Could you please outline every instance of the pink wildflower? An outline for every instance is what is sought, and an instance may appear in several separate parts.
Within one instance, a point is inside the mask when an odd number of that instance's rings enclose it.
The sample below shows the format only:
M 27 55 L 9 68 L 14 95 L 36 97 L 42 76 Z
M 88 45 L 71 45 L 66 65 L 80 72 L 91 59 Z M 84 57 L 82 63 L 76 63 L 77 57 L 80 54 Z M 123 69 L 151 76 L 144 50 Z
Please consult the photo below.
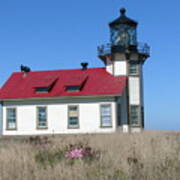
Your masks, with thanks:
M 66 153 L 65 157 L 75 159 L 82 158 L 94 155 L 95 154 L 95 150 L 94 152 L 91 148 L 77 148 L 75 149 L 74 149 Z

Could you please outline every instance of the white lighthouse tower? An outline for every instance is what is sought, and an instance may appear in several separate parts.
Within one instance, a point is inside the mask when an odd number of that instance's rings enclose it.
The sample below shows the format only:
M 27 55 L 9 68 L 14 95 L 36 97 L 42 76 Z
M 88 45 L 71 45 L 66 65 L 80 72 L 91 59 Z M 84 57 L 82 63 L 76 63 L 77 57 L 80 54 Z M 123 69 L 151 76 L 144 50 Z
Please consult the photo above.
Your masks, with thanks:
M 132 132 L 139 131 L 144 128 L 144 112 L 143 89 L 143 65 L 145 61 L 149 56 L 149 46 L 145 43 L 140 44 L 137 40 L 137 31 L 136 31 L 138 23 L 131 19 L 126 16 L 126 11 L 123 7 L 120 11 L 120 17 L 115 20 L 109 24 L 110 30 L 110 43 L 98 47 L 98 55 L 101 60 L 105 63 L 107 72 L 115 76 L 124 76 L 128 77 L 126 99 L 127 97 L 127 122 L 121 126 L 127 130 Z

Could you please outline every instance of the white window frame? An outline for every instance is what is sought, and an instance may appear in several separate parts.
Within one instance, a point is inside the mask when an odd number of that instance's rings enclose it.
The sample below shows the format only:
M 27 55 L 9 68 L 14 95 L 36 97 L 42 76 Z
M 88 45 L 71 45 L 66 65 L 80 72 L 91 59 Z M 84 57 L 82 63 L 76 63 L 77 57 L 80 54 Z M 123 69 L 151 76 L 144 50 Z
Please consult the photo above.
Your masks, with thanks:
M 75 129 L 79 128 L 79 105 L 68 105 L 68 128 L 71 129 Z M 77 109 L 77 116 L 71 116 L 70 113 L 70 108 L 73 108 L 71 107 L 76 107 Z M 70 124 L 70 120 L 71 122 L 70 118 L 74 118 L 72 117 L 77 118 L 77 124 L 75 125 Z
M 37 129 L 48 129 L 48 120 L 47 116 L 48 118 L 47 111 L 47 107 L 45 106 L 39 106 L 37 107 L 36 108 L 36 112 L 37 110 L 36 117 L 37 121 L 36 119 L 37 126 Z M 45 126 L 41 126 L 40 124 L 39 111 L 40 108 L 45 108 L 45 113 L 46 123 L 45 121 L 46 125 Z
M 131 126 L 140 126 L 141 125 L 140 122 L 141 114 L 141 110 L 139 105 L 130 105 L 130 122 Z M 135 108 L 133 107 L 137 108 L 135 114 L 136 112 L 136 115 L 132 115 L 132 108 Z M 135 121 L 131 118 L 134 118 L 131 116 L 137 116 L 137 119 Z
M 9 107 L 7 108 L 6 109 L 6 129 L 9 130 L 17 130 L 17 108 L 15 107 Z M 15 119 L 14 117 L 15 121 L 15 125 L 14 128 L 9 127 L 9 123 L 8 110 L 14 110 L 15 112 Z
M 139 64 L 135 63 L 129 63 L 128 70 L 129 75 L 139 75 Z M 132 65 L 135 65 L 135 69 L 133 70 L 137 70 L 135 72 L 131 72 L 131 69 Z
M 100 127 L 103 128 L 111 128 L 112 126 L 112 105 L 110 104 L 101 104 L 100 107 Z M 110 115 L 103 115 L 102 112 L 102 107 L 103 107 L 107 106 L 105 107 L 109 106 L 110 110 Z M 110 124 L 108 125 L 103 125 L 103 118 L 105 117 L 109 117 L 110 119 Z

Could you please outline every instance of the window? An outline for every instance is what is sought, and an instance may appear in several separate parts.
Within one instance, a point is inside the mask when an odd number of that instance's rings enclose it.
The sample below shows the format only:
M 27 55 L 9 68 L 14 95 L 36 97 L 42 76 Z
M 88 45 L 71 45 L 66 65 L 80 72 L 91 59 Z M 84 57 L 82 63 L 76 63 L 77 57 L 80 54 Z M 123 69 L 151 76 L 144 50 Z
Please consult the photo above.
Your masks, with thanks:
M 14 108 L 8 108 L 7 111 L 7 129 L 10 130 L 15 130 L 17 128 L 16 125 L 16 109 Z
M 55 75 L 51 76 L 53 75 L 45 75 L 43 76 L 38 78 L 38 77 L 33 79 L 32 82 L 32 83 L 34 90 L 35 93 L 46 93 L 50 92 L 55 85 L 59 78 L 59 77 Z
M 144 107 L 141 107 L 141 116 L 142 120 L 141 118 L 142 126 L 144 129 Z
M 131 125 L 135 125 L 133 126 L 139 125 L 140 121 L 140 107 L 135 105 L 132 105 L 130 108 L 130 119 Z
M 80 90 L 80 86 L 68 86 L 67 85 L 66 90 L 70 92 L 79 91 Z
M 78 128 L 79 127 L 79 123 L 78 110 L 78 106 L 68 106 L 68 127 L 71 128 Z
M 119 102 L 117 105 L 117 119 L 118 117 L 117 121 L 117 125 L 120 126 L 121 126 L 121 104 Z
M 47 128 L 47 108 L 45 107 L 37 107 L 37 128 L 39 129 L 43 129 Z
M 36 93 L 45 93 L 49 92 L 50 88 L 48 87 L 39 87 L 37 88 L 36 89 Z
M 130 63 L 129 66 L 129 75 L 138 75 L 139 71 L 138 73 L 139 69 L 138 67 L 140 66 L 138 64 Z
M 101 121 L 101 127 L 111 127 L 112 126 L 111 115 L 111 105 L 107 105 L 109 104 L 105 105 L 101 105 L 100 107 Z

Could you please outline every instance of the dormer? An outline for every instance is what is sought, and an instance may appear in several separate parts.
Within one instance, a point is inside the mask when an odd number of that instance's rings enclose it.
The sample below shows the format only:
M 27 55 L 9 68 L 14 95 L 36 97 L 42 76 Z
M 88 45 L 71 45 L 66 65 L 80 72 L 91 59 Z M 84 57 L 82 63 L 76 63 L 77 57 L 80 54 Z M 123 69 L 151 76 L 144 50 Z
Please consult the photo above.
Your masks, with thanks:
M 88 78 L 88 76 L 86 75 L 81 75 L 77 76 L 78 75 L 70 77 L 67 79 L 67 82 L 65 82 L 65 90 L 68 92 L 76 92 L 80 91 L 83 87 L 85 83 Z
M 57 77 L 43 77 L 45 78 L 38 79 L 34 82 L 34 86 L 33 86 L 35 93 L 49 93 L 55 84 L 58 79 Z

